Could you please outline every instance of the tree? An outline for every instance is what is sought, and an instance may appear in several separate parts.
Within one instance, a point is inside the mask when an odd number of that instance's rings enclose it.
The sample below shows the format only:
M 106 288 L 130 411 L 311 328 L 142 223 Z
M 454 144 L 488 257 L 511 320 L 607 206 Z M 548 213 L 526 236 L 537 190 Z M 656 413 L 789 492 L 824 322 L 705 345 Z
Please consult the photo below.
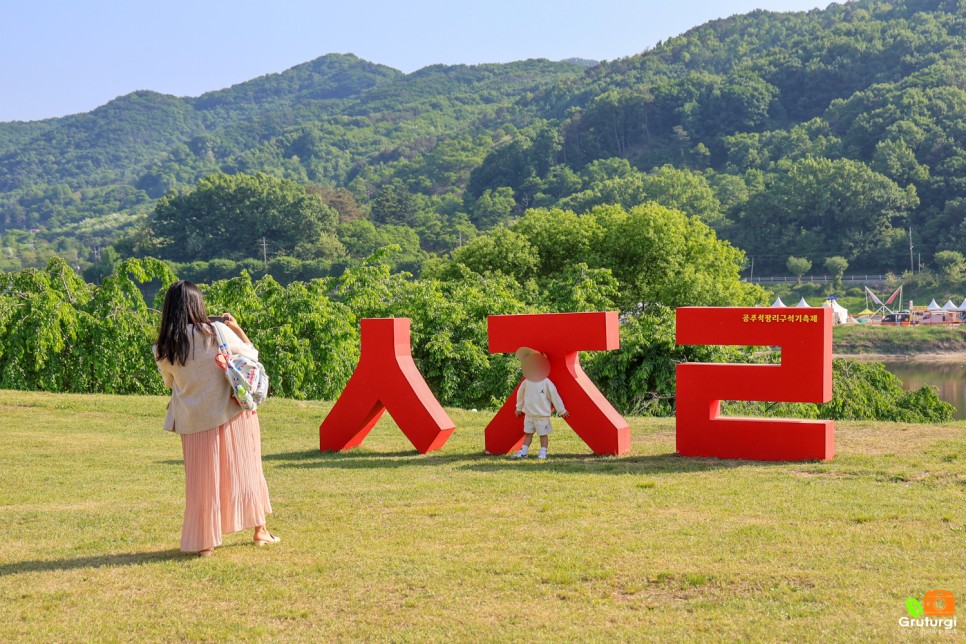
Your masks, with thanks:
M 502 227 L 489 235 L 481 235 L 453 252 L 453 261 L 464 265 L 479 274 L 498 273 L 512 277 L 521 283 L 536 276 L 540 261 L 539 253 L 524 235 Z
M 522 235 L 535 249 L 539 262 L 537 273 L 544 277 L 552 277 L 572 266 L 582 262 L 592 266 L 600 266 L 600 251 L 604 230 L 593 216 L 578 215 L 571 211 L 556 209 L 531 209 L 511 226 L 511 230 Z
M 849 262 L 844 258 L 840 256 L 831 256 L 826 259 L 824 263 L 824 267 L 832 276 L 836 288 L 840 288 L 842 284 L 842 279 L 845 272 L 849 265 Z
M 401 182 L 395 181 L 382 187 L 371 203 L 371 217 L 374 222 L 385 224 L 412 226 L 420 210 L 420 205 L 415 196 L 411 194 Z
M 473 205 L 472 214 L 469 220 L 481 230 L 487 230 L 509 219 L 516 206 L 513 191 L 510 187 L 500 187 L 495 189 L 486 189 Z
M 625 311 L 657 303 L 671 307 L 690 305 L 749 305 L 763 302 L 766 296 L 760 288 L 740 282 L 739 273 L 745 254 L 727 242 L 718 239 L 714 231 L 700 220 L 650 202 L 627 211 L 615 206 L 597 207 L 590 213 L 604 230 L 597 248 L 597 267 L 610 268 L 620 284 L 620 305 Z
M 395 268 L 404 266 L 409 269 L 419 265 L 426 255 L 420 249 L 420 240 L 415 231 L 406 227 L 389 225 L 377 226 L 367 220 L 353 220 L 339 225 L 338 231 L 339 237 L 350 255 L 356 258 L 366 258 L 376 253 L 379 249 L 394 245 L 398 248 L 388 258 L 389 264 Z
M 714 226 L 722 218 L 721 205 L 708 181 L 702 174 L 685 169 L 678 169 L 670 165 L 665 165 L 657 170 L 643 177 L 643 191 L 647 198 L 669 208 L 680 210 L 688 215 L 697 217 L 710 226 Z
M 750 252 L 767 253 L 782 247 L 800 258 L 830 251 L 866 266 L 890 267 L 892 258 L 882 251 L 894 245 L 909 214 L 918 203 L 915 191 L 902 189 L 892 180 L 871 170 L 862 162 L 842 159 L 807 158 L 799 161 L 778 163 L 777 173 L 766 175 L 764 187 L 740 207 L 736 229 L 740 231 L 736 242 Z
M 570 195 L 559 202 L 559 207 L 581 213 L 585 213 L 597 206 L 610 205 L 617 205 L 625 209 L 629 209 L 642 204 L 648 201 L 648 196 L 645 191 L 644 174 L 637 171 L 631 171 L 630 173 L 591 184 L 586 190 Z
M 801 283 L 802 276 L 810 270 L 813 264 L 806 258 L 802 258 L 793 256 L 789 256 L 786 262 L 786 267 L 790 273 L 796 276 L 798 283 Z
M 911 147 L 903 140 L 882 140 L 876 146 L 871 165 L 874 170 L 891 178 L 902 185 L 907 185 L 911 183 L 921 184 L 929 179 L 929 170 L 927 166 L 919 164 Z
M 951 285 L 957 283 L 963 279 L 963 275 L 966 270 L 966 259 L 963 254 L 957 251 L 940 251 L 934 255 L 933 260 L 936 265 L 937 270 L 946 282 Z
M 331 298 L 331 283 L 326 280 L 317 280 L 307 283 L 295 282 L 283 288 L 270 275 L 254 282 L 246 272 L 235 278 L 217 282 L 205 287 L 206 304 L 211 311 L 229 310 L 233 312 L 247 331 L 253 342 L 272 361 L 268 364 L 273 394 L 298 399 L 332 399 L 338 396 L 348 379 L 358 359 L 359 342 L 357 317 L 346 305 Z
M 179 261 L 190 261 L 223 258 L 238 260 L 262 256 L 262 239 L 271 254 L 293 254 L 300 245 L 332 245 L 323 236 L 334 233 L 338 214 L 317 196 L 309 194 L 297 183 L 263 174 L 247 175 L 216 174 L 203 179 L 191 190 L 183 194 L 170 193 L 158 201 L 149 224 L 150 234 L 155 240 L 157 252 L 164 258 Z
M 339 218 L 339 222 L 346 222 L 364 218 L 368 215 L 350 191 L 344 188 L 326 188 L 318 186 L 314 184 L 308 184 L 305 188 L 306 192 L 317 195 L 321 198 L 323 202 L 337 211 Z

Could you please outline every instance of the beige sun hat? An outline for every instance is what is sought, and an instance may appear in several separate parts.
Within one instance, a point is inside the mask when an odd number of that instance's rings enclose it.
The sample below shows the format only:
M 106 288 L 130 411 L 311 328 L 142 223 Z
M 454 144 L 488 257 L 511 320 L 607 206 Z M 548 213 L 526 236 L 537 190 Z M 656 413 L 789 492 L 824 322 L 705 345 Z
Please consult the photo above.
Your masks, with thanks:
M 516 359 L 522 362 L 533 355 L 541 353 L 529 347 L 521 347 L 516 350 L 515 355 Z
M 521 369 L 525 378 L 529 380 L 537 381 L 547 377 L 550 371 L 550 365 L 548 357 L 543 353 L 528 347 L 520 347 L 515 353 L 515 357 L 520 361 Z

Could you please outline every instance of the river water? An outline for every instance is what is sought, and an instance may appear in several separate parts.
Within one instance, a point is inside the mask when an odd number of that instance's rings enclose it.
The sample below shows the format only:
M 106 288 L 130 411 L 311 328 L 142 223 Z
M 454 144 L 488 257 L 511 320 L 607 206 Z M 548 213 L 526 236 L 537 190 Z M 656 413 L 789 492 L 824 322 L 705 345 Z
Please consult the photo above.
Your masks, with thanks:
M 955 415 L 956 419 L 966 419 L 966 363 L 948 362 L 935 362 L 907 360 L 903 361 L 884 361 L 885 368 L 901 380 L 905 390 L 915 390 L 924 385 L 931 385 L 937 388 L 941 399 L 954 405 L 957 410 Z

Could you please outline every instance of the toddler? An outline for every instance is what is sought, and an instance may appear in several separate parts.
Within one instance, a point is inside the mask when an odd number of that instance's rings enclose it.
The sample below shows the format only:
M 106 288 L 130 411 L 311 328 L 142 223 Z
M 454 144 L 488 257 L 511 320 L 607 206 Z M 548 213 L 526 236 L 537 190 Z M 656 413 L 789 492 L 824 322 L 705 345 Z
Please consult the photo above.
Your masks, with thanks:
M 555 386 L 549 379 L 549 361 L 544 354 L 522 346 L 516 353 L 517 358 L 521 360 L 524 379 L 517 391 L 516 416 L 524 415 L 524 431 L 526 436 L 522 448 L 514 454 L 514 458 L 526 458 L 535 432 L 540 438 L 539 459 L 546 459 L 551 428 L 550 417 L 554 408 L 561 417 L 566 417 L 570 414 L 566 409 Z

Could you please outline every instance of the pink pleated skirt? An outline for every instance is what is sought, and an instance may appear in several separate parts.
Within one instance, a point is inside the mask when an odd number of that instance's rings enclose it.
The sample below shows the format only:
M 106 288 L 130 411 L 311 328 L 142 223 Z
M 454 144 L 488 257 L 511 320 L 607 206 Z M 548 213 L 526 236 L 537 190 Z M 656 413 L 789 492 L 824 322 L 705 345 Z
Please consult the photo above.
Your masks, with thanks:
M 243 412 L 221 426 L 199 433 L 181 435 L 186 477 L 186 503 L 180 549 L 185 552 L 196 552 L 221 545 L 222 535 L 245 529 L 251 529 L 266 523 L 266 515 L 272 512 L 261 461 L 260 428 L 257 413 Z

